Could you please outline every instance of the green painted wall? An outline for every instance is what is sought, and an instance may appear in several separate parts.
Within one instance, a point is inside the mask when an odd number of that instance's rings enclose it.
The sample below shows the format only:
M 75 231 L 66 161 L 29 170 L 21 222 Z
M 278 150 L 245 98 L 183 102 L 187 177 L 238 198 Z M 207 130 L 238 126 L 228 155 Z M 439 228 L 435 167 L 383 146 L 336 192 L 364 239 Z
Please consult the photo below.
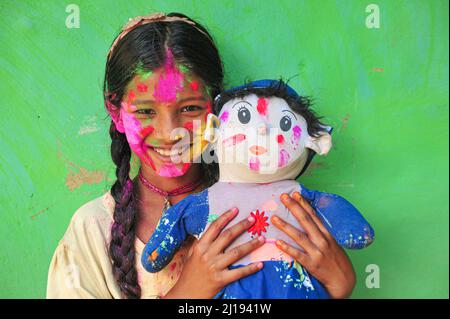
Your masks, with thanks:
M 355 204 L 376 229 L 376 241 L 368 250 L 350 252 L 359 280 L 352 297 L 365 298 L 448 298 L 448 210 L 448 1 L 376 1 L 380 8 L 381 29 L 367 29 L 365 7 L 373 1 L 260 1 L 161 1 L 107 1 L 74 1 L 80 8 L 80 29 L 69 29 L 65 27 L 67 1 L 21 1 L 1 0 L 0 5 L 0 90 L 2 115 L 0 119 L 0 219 L 0 297 L 44 298 L 48 266 L 57 242 L 62 236 L 74 211 L 85 202 L 101 195 L 113 181 L 114 169 L 109 154 L 108 120 L 103 109 L 101 87 L 106 52 L 116 33 L 129 17 L 156 11 L 176 11 L 183 12 L 205 24 L 217 40 L 226 68 L 228 85 L 240 84 L 245 79 L 292 77 L 292 86 L 316 98 L 316 108 L 335 129 L 334 148 L 327 158 L 318 158 L 302 181 L 310 187 L 340 194 Z M 365 285 L 365 266 L 373 263 L 380 267 L 380 289 L 368 289 Z

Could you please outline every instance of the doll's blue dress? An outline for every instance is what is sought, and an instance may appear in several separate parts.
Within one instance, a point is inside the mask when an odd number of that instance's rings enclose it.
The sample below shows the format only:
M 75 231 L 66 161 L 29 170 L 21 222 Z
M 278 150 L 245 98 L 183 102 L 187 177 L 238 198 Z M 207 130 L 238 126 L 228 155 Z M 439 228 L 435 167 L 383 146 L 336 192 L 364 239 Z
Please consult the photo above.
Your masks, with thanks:
M 327 292 L 318 280 L 311 275 L 297 262 L 280 251 L 274 243 L 276 239 L 281 239 L 294 246 L 298 246 L 291 238 L 270 224 L 270 215 L 276 214 L 298 228 L 302 229 L 297 220 L 279 200 L 279 195 L 283 193 L 291 194 L 296 190 L 309 202 L 324 225 L 340 246 L 350 249 L 361 249 L 368 246 L 373 241 L 374 231 L 371 226 L 354 206 L 339 195 L 309 190 L 294 180 L 286 180 L 267 184 L 254 184 L 219 182 L 199 193 L 190 195 L 164 212 L 155 231 L 145 247 L 141 261 L 145 269 L 150 272 L 158 272 L 168 264 L 177 250 L 190 234 L 200 239 L 210 223 L 229 208 L 238 206 L 239 214 L 226 227 L 230 227 L 253 213 L 257 218 L 259 233 L 249 232 L 238 237 L 225 251 L 244 243 L 260 234 L 266 236 L 266 243 L 260 248 L 230 266 L 229 269 L 242 267 L 256 261 L 263 261 L 264 266 L 260 271 L 229 284 L 218 293 L 214 298 L 235 299 L 317 299 L 330 297 Z

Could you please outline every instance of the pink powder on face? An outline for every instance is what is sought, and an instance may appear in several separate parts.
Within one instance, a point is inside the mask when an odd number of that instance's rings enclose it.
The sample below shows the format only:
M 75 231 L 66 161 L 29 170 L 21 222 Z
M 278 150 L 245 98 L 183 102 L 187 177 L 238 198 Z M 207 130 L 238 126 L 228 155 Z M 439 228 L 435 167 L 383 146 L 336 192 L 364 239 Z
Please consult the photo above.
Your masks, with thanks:
M 259 98 L 257 104 L 257 109 L 258 113 L 262 116 L 266 116 L 267 114 L 267 100 L 264 98 Z
M 259 171 L 260 167 L 260 160 L 256 157 L 251 157 L 249 161 L 249 166 L 251 170 L 255 171 Z
M 197 92 L 195 91 L 198 91 L 199 86 L 198 82 L 194 80 L 195 81 L 190 82 L 190 87 L 193 91 Z
M 286 150 L 282 149 L 279 154 L 279 158 L 278 167 L 282 167 L 286 166 L 290 159 L 290 155 L 289 154 Z
M 144 83 L 139 83 L 137 86 L 138 91 L 142 93 L 144 93 L 148 91 L 148 89 L 147 85 L 143 84 Z
M 141 130 L 141 136 L 144 137 L 148 136 L 149 134 L 153 133 L 154 129 L 154 127 L 150 125 L 150 126 L 147 127 Z
M 192 121 L 190 122 L 185 123 L 183 127 L 188 130 L 191 131 L 193 131 L 193 123 Z
M 187 163 L 183 164 L 182 168 L 177 167 L 174 163 L 168 163 L 163 165 L 160 169 L 158 173 L 161 177 L 178 177 L 184 175 L 189 167 L 190 167 L 190 163 Z
M 226 123 L 228 120 L 229 116 L 229 112 L 227 111 L 226 111 L 219 117 L 221 118 L 219 118 L 222 123 Z
M 141 123 L 135 118 L 133 114 L 126 111 L 129 107 L 126 103 L 122 103 L 122 106 L 120 110 L 120 114 L 122 119 L 124 131 L 126 137 L 131 149 L 135 152 L 137 156 L 156 171 L 156 168 L 154 164 L 152 159 L 147 155 L 148 147 L 145 143 L 145 138 L 142 137 L 142 132 L 148 128 L 141 128 Z
M 128 93 L 127 100 L 128 105 L 132 105 L 131 104 L 135 98 L 135 92 L 132 90 Z
M 284 136 L 280 134 L 278 135 L 277 136 L 277 140 L 278 144 L 280 144 L 284 143 Z
M 183 84 L 184 76 L 176 66 L 174 62 L 174 58 L 172 53 L 169 49 L 166 52 L 166 62 L 163 70 L 155 87 L 154 96 L 157 101 L 162 102 L 175 102 L 177 98 L 177 93 L 183 91 Z
M 291 139 L 292 144 L 293 144 L 297 146 L 299 142 L 302 132 L 302 128 L 301 130 L 300 126 L 296 125 L 293 129 L 293 135 Z
M 208 101 L 205 103 L 206 107 L 207 113 L 212 113 L 212 106 L 210 101 Z

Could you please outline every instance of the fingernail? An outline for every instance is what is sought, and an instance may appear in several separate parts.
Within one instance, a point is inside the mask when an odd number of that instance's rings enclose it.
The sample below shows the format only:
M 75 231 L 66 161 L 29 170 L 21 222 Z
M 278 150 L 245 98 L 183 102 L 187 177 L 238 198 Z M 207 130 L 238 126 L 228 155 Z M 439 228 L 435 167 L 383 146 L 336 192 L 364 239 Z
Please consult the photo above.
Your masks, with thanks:
M 251 216 L 249 218 L 248 216 L 248 220 L 251 224 L 252 223 L 255 221 L 255 218 Z
M 234 207 L 233 209 L 232 207 L 232 212 L 235 213 L 239 212 L 238 211 L 238 208 Z
M 257 264 L 257 268 L 261 269 L 262 267 L 263 269 L 263 264 L 264 263 L 260 262 Z
M 277 245 L 282 246 L 283 244 L 283 242 L 279 240 L 277 240 L 276 243 Z
M 275 216 L 272 216 L 273 221 L 276 222 L 276 223 L 280 221 L 279 217 L 278 217 L 274 215 Z
M 285 194 L 282 194 L 281 197 L 282 200 L 288 200 L 289 196 L 290 195 Z
M 265 242 L 265 237 L 263 236 L 259 236 L 258 239 L 259 242 Z

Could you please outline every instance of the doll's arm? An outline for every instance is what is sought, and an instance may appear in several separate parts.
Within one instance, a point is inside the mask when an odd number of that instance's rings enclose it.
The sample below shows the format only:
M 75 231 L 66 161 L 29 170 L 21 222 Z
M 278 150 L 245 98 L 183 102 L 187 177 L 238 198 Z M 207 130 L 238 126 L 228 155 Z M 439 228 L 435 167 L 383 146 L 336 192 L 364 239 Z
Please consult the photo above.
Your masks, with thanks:
M 336 194 L 326 193 L 308 189 L 301 185 L 301 195 L 309 201 L 324 225 L 342 247 L 350 249 L 361 249 L 370 245 L 374 239 L 374 230 L 357 209 L 352 204 L 342 197 Z
M 207 222 L 207 217 L 209 213 L 208 196 L 208 191 L 204 190 L 203 192 L 196 194 L 189 195 L 181 201 L 167 210 L 162 216 L 152 236 L 147 243 L 142 253 L 141 262 L 144 268 L 150 272 L 158 272 L 170 263 L 174 255 L 182 244 L 186 239 L 188 235 L 197 235 L 202 232 Z

